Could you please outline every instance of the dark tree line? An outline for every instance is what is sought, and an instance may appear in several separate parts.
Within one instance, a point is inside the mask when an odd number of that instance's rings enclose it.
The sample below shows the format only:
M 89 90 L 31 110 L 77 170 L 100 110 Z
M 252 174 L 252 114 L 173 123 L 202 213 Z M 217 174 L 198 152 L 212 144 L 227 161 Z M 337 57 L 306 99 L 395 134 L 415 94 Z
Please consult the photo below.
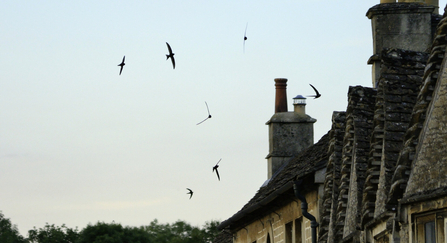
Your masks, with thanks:
M 217 227 L 219 223 L 218 221 L 211 221 L 207 222 L 200 228 L 180 220 L 171 224 L 160 224 L 157 219 L 153 220 L 149 225 L 137 227 L 126 226 L 113 222 L 112 223 L 98 222 L 94 225 L 90 224 L 81 230 L 68 228 L 66 225 L 58 226 L 46 224 L 43 228 L 34 228 L 28 231 L 28 237 L 23 237 L 18 231 L 17 226 L 13 225 L 9 219 L 5 217 L 0 211 L 0 242 L 3 243 L 211 243 L 218 233 Z
M 0 211 L 0 242 L 14 243 L 18 243 L 27 242 L 19 233 L 16 225 L 13 225 L 9 219 L 5 218 L 3 214 Z

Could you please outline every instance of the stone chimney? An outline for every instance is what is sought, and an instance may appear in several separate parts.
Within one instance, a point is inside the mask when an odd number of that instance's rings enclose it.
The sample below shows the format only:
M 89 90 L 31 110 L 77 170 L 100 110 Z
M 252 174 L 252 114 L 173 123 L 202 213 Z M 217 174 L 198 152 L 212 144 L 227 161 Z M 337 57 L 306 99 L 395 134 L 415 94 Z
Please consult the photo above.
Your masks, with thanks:
M 305 102 L 306 98 L 302 96 L 298 96 L 294 98 L 294 104 L 295 108 L 293 112 L 288 112 L 287 105 L 287 92 L 286 94 L 287 79 L 281 78 L 277 78 L 275 81 L 276 90 L 275 105 L 275 113 L 266 124 L 269 126 L 269 153 L 266 158 L 268 163 L 268 180 L 286 163 L 299 152 L 314 144 L 313 135 L 313 124 L 317 121 L 305 113 Z
M 440 18 L 431 18 L 437 15 L 438 9 L 438 0 L 399 0 L 397 3 L 396 0 L 380 0 L 380 4 L 376 5 L 368 10 L 366 16 L 371 19 L 373 40 L 373 55 L 369 58 L 368 63 L 372 65 L 372 82 L 373 88 L 376 88 L 380 73 L 380 68 L 381 59 L 380 54 L 383 49 L 388 48 L 394 48 L 422 52 L 426 52 L 432 43 L 435 29 L 433 26 L 436 26 Z

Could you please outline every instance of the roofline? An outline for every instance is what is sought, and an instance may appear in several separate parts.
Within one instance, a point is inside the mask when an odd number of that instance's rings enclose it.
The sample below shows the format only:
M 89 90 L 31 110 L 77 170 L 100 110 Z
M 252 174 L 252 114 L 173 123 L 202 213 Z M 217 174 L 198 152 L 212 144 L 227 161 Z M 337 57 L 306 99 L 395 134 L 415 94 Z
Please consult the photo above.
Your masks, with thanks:
M 247 208 L 238 212 L 228 219 L 222 222 L 221 223 L 217 228 L 218 230 L 222 230 L 242 219 L 244 217 L 266 206 L 274 200 L 279 196 L 289 190 L 293 188 L 293 181 L 301 178 L 301 179 L 312 174 L 316 175 L 315 174 L 315 172 L 321 169 L 325 168 L 325 166 L 315 166 L 315 170 L 308 173 L 300 176 L 296 176 L 291 180 L 289 181 L 277 190 L 276 190 L 262 200 Z M 322 159 L 320 162 L 323 161 Z
M 244 218 L 250 214 L 265 207 L 280 196 L 289 190 L 293 190 L 293 181 L 299 179 L 308 178 L 308 176 L 315 175 L 316 171 L 325 168 L 328 162 L 328 155 L 315 159 L 315 161 L 312 169 L 308 170 L 301 171 L 289 177 L 288 175 L 286 181 L 279 189 L 273 190 L 269 195 L 265 196 L 261 196 L 261 200 L 244 209 L 242 209 L 235 214 L 231 217 L 226 220 L 221 222 L 217 227 L 218 230 L 222 230 L 227 228 L 231 229 L 229 226 L 236 223 Z M 316 143 L 312 145 L 308 148 L 306 150 L 317 145 L 319 146 L 323 145 L 328 146 L 329 141 L 322 141 L 322 139 L 329 135 L 329 131 Z M 292 157 L 288 164 L 294 159 L 298 157 L 299 160 L 300 155 Z M 317 182 L 316 182 L 314 177 L 312 184 L 322 184 Z M 245 205 L 251 204 L 250 201 Z M 303 150 L 300 154 L 304 154 Z M 273 182 L 270 180 L 269 184 Z M 253 199 L 256 198 L 257 193 Z M 287 169 L 287 166 L 283 167 Z M 270 178 L 274 180 L 274 177 Z M 267 188 L 270 185 L 266 185 Z M 251 221 L 254 219 L 250 219 L 250 223 Z
M 274 200 L 280 195 L 289 190 L 293 187 L 293 181 L 289 181 L 284 185 L 280 188 L 269 195 L 268 196 L 257 203 L 245 209 L 240 211 L 234 215 L 230 218 L 222 222 L 217 228 L 218 230 L 222 230 L 232 224 L 236 222 L 247 215 L 267 205 Z

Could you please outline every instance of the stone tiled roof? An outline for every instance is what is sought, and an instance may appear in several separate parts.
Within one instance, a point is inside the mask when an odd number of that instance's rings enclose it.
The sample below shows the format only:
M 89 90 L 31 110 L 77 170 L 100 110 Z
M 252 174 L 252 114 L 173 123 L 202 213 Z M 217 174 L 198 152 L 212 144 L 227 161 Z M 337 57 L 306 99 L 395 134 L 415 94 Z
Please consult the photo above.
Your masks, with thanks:
M 358 238 L 358 226 L 362 226 L 374 218 L 374 211 L 378 204 L 384 212 L 386 199 L 391 182 L 392 172 L 403 144 L 404 134 L 408 127 L 409 122 L 420 86 L 428 54 L 396 49 L 386 49 L 381 53 L 382 70 L 377 90 L 360 86 L 350 87 L 348 95 L 348 106 L 346 112 L 334 114 L 331 132 L 329 152 L 330 158 L 328 163 L 324 188 L 323 203 L 321 211 L 320 242 L 340 242 L 344 240 Z M 380 198 L 381 202 L 377 203 L 377 194 Z
M 242 210 L 258 202 L 289 182 L 296 179 L 320 169 L 326 166 L 328 157 L 327 153 L 329 137 L 327 133 L 321 138 L 319 142 L 310 147 L 306 149 L 296 157 L 290 160 L 285 168 L 281 171 L 275 176 L 271 179 L 267 186 L 261 187 L 254 197 L 242 208 Z
M 233 242 L 232 238 L 232 234 L 229 232 L 225 230 L 224 230 L 220 232 L 213 241 L 213 243 L 231 243 Z
M 346 114 L 346 126 L 343 140 L 343 144 L 340 179 L 338 183 L 338 189 L 339 193 L 336 201 L 335 222 L 344 222 L 349 228 L 344 228 L 342 224 L 336 224 L 334 228 L 334 234 L 335 242 L 339 242 L 342 236 L 349 235 L 356 231 L 357 223 L 360 217 L 361 197 L 365 180 L 366 169 L 367 165 L 367 157 L 370 145 L 370 137 L 373 127 L 373 122 L 374 106 L 377 94 L 376 89 L 359 86 L 353 86 L 349 88 L 348 97 L 348 104 Z M 351 180 L 352 177 L 356 178 Z
M 231 226 L 237 222 L 247 222 L 263 215 L 254 215 L 254 211 L 263 212 L 262 204 L 272 201 L 283 194 L 288 194 L 290 201 L 293 197 L 292 182 L 298 178 L 303 177 L 323 168 L 327 165 L 328 157 L 328 152 L 329 137 L 327 133 L 315 144 L 304 150 L 297 156 L 291 159 L 281 171 L 272 177 L 266 186 L 261 187 L 252 199 L 237 213 L 227 220 L 221 223 L 219 228 Z M 249 211 L 251 215 L 247 215 Z
M 393 205 L 397 205 L 399 200 L 403 197 L 411 171 L 411 167 L 415 156 L 417 145 L 419 141 L 419 136 L 426 118 L 426 113 L 432 97 L 436 84 L 441 64 L 445 56 L 445 51 L 447 43 L 446 37 L 447 35 L 447 18 L 444 13 L 443 18 L 438 25 L 437 31 L 432 46 L 430 55 L 426 65 L 422 83 L 419 94 L 418 94 L 411 118 L 409 128 L 406 132 L 404 138 L 404 144 L 398 158 L 392 178 L 390 192 L 388 198 L 388 204 Z
M 319 232 L 319 242 L 326 242 L 330 239 L 334 239 L 334 233 L 333 228 L 336 223 L 335 214 L 331 214 L 336 210 L 336 198 L 338 198 L 338 183 L 340 180 L 340 174 L 342 159 L 343 139 L 345 131 L 346 112 L 334 112 L 332 118 L 332 127 L 329 135 L 330 139 L 328 152 L 329 156 L 324 185 L 323 203 L 321 213 Z
M 391 183 L 392 176 L 392 172 L 395 167 L 400 152 L 403 146 L 404 135 L 409 126 L 411 116 L 422 81 L 425 65 L 428 58 L 428 53 L 417 52 L 398 49 L 384 49 L 381 54 L 381 75 L 378 83 L 374 117 L 374 127 L 371 138 L 371 145 L 369 154 L 365 185 L 363 195 L 361 225 L 363 226 L 375 217 L 385 212 L 387 207 L 386 200 Z
M 419 97 L 428 104 L 425 107 L 425 117 L 419 118 L 424 121 L 418 140 L 415 157 L 411 165 L 411 172 L 401 203 L 428 199 L 447 195 L 447 159 L 446 155 L 447 147 L 447 132 L 445 128 L 447 121 L 446 111 L 447 103 L 447 79 L 445 57 L 445 53 L 447 42 L 445 38 L 447 31 L 447 18 L 444 17 L 438 27 L 437 37 L 429 60 L 430 68 L 426 68 L 426 75 L 424 75 L 424 86 Z M 444 59 L 441 65 L 437 60 Z M 436 53 L 436 58 L 431 57 Z

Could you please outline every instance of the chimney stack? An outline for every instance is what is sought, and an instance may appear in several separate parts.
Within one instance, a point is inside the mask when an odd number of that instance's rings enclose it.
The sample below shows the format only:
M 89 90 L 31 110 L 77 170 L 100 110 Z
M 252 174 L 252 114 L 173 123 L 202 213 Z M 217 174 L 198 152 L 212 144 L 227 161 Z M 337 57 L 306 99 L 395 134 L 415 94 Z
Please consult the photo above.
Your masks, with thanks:
M 295 108 L 293 112 L 288 112 L 287 107 L 286 83 L 288 79 L 282 78 L 278 78 L 274 80 L 276 89 L 275 108 L 275 113 L 266 124 L 269 126 L 269 153 L 266 158 L 268 165 L 268 180 L 276 173 L 280 171 L 284 164 L 287 164 L 289 160 L 295 156 L 301 151 L 312 145 L 313 145 L 313 124 L 317 121 L 305 113 L 305 97 L 301 96 L 294 97 L 294 104 Z
M 275 81 L 276 92 L 275 103 L 275 113 L 283 112 L 287 112 L 288 111 L 287 104 L 287 95 L 286 91 L 287 83 L 287 79 L 283 78 L 277 78 L 273 81 Z
M 398 2 L 391 0 L 381 0 L 380 4 L 376 5 L 369 9 L 366 15 L 371 21 L 372 25 L 373 47 L 373 55 L 369 58 L 368 63 L 372 65 L 372 82 L 373 88 L 376 88 L 380 77 L 381 65 L 381 53 L 384 48 L 395 48 L 420 52 L 424 52 L 429 48 L 433 41 L 434 32 L 436 31 L 435 27 L 440 20 L 437 18 L 432 18 L 432 14 L 437 14 L 438 4 L 438 0 L 399 0 Z

